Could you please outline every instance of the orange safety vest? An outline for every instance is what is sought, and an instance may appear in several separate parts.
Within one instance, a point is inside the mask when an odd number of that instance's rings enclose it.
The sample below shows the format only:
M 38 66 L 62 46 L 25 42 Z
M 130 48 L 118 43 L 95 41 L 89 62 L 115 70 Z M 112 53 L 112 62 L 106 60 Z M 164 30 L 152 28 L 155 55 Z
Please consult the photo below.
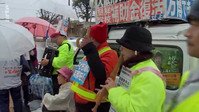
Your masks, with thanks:
M 95 92 L 83 87 L 84 86 L 79 85 L 77 82 L 73 82 L 71 86 L 71 90 L 75 92 L 79 97 L 88 101 L 95 102 L 96 97 L 96 93 Z M 110 50 L 113 50 L 109 47 L 107 46 L 98 51 L 99 55 L 100 55 Z

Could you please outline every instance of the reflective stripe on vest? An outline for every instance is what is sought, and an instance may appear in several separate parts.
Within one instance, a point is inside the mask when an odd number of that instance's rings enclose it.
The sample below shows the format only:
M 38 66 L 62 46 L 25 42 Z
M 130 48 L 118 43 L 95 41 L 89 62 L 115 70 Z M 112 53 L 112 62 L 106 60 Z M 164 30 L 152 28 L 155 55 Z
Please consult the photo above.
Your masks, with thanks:
M 94 102 L 96 98 L 96 93 L 90 90 L 85 88 L 77 83 L 78 82 L 73 82 L 73 84 L 71 86 L 71 90 L 72 90 L 76 93 L 77 93 L 78 96 L 86 100 Z M 98 51 L 99 55 L 100 55 L 110 50 L 113 50 L 109 47 L 107 46 L 103 48 Z
M 161 72 L 156 69 L 152 67 L 146 67 L 136 70 L 132 71 L 131 74 L 134 75 L 139 74 L 145 71 L 149 71 L 155 74 L 162 79 L 165 85 L 167 85 L 165 83 L 165 79 L 161 73 Z

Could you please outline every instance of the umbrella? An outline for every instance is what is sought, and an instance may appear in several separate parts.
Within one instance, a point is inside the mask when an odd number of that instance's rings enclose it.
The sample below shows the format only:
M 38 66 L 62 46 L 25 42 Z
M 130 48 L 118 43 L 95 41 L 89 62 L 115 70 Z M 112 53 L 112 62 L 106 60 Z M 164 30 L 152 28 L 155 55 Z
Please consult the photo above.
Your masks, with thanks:
M 46 33 L 48 29 L 48 35 L 51 35 L 56 32 L 56 28 L 51 25 L 48 21 L 41 19 L 37 17 L 24 17 L 22 18 L 17 20 L 16 23 L 21 25 L 25 27 L 36 37 L 46 37 Z
M 19 57 L 19 56 L 28 52 L 35 47 L 34 39 L 32 34 L 25 28 L 21 26 L 14 23 L 3 21 L 5 22 L 0 22 L 0 53 L 0 58 L 1 60 L 10 59 L 14 59 Z
M 38 7 L 39 9 L 43 9 L 47 11 L 62 15 L 66 17 L 71 17 L 69 18 L 77 19 L 77 17 L 75 11 L 71 8 L 73 7 L 68 5 L 68 0 L 38 0 L 36 1 L 35 1 L 34 5 Z

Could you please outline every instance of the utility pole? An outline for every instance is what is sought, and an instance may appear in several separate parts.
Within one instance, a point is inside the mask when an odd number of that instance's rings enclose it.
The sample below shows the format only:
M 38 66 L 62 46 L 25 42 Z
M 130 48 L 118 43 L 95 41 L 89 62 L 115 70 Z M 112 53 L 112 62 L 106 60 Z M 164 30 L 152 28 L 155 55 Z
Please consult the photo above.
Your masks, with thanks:
M 68 4 L 70 7 L 70 0 L 68 0 Z
M 5 10 L 5 1 L 4 0 L 0 0 L 0 19 L 6 18 L 5 17 L 5 12 L 4 14 Z
M 0 0 L 0 20 L 5 20 L 9 21 L 10 20 L 9 13 L 9 7 L 6 3 L 6 0 Z

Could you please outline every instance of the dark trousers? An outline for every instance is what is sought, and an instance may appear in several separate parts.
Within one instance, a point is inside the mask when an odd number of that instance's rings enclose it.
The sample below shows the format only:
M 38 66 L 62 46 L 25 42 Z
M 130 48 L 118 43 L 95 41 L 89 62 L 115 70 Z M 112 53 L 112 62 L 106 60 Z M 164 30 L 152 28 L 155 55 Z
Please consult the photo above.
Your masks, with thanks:
M 29 83 L 29 80 L 27 75 L 23 73 L 22 74 L 21 76 L 22 84 L 23 95 L 24 101 L 24 105 L 27 106 L 27 103 L 28 105 L 30 95 L 29 94 L 29 85 L 28 87 Z
M 95 102 L 90 102 L 86 104 L 75 103 L 77 104 L 75 104 L 76 106 L 76 111 L 79 112 L 91 112 L 93 111 L 91 109 L 95 106 Z M 104 103 L 101 103 L 97 110 L 97 112 L 109 112 L 110 107 L 110 103 L 108 102 Z
M 17 86 L 19 87 L 8 89 L 0 90 L 0 112 L 9 112 L 9 91 L 13 100 L 14 108 L 14 110 L 16 112 L 22 112 L 22 105 L 21 90 L 21 86 Z
M 52 78 L 53 88 L 53 93 L 54 95 L 59 93 L 59 89 L 60 85 L 58 83 L 57 76 L 59 75 L 54 75 L 54 74 L 50 77 Z
M 24 103 L 27 107 L 28 104 L 30 95 L 29 96 L 29 92 L 28 85 L 23 85 L 22 87 L 23 91 Z

